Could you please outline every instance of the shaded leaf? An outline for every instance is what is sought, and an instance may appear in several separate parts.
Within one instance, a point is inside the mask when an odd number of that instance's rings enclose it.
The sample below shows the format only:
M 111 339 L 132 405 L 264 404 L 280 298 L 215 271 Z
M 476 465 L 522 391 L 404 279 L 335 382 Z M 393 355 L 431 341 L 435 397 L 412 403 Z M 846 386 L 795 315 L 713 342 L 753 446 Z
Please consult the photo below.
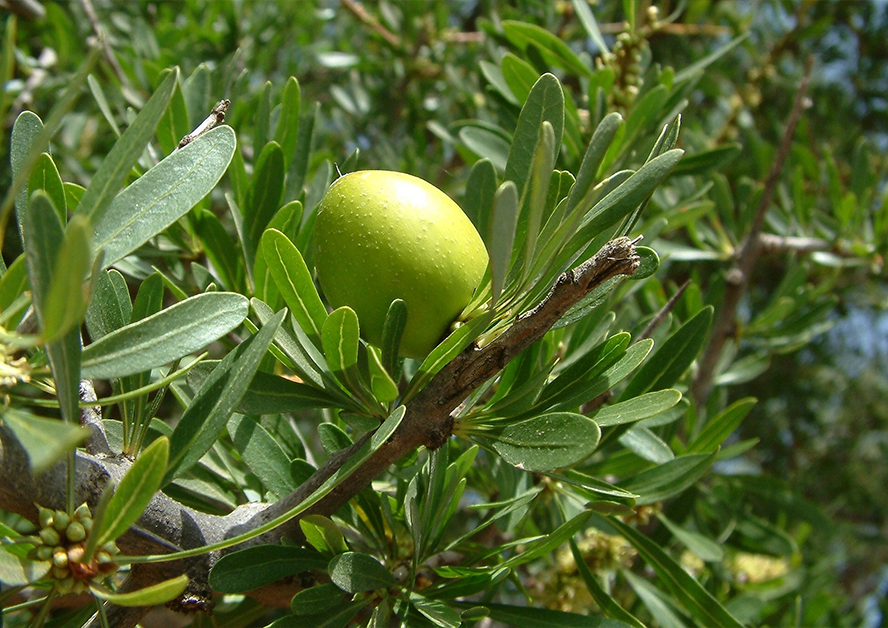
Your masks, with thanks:
M 597 446 L 600 436 L 600 431 L 596 423 L 582 415 L 565 412 L 555 412 L 534 417 L 508 425 L 493 437 L 492 447 L 508 462 L 519 468 L 530 471 L 547 471 L 575 464 L 583 460 L 591 454 Z
M 219 559 L 210 571 L 209 582 L 214 591 L 221 593 L 237 593 L 251 590 L 277 581 L 283 578 L 311 570 L 321 570 L 327 567 L 327 559 L 313 550 L 290 545 L 258 545 L 226 554 Z
M 183 574 L 176 577 L 145 588 L 126 593 L 114 593 L 96 585 L 90 585 L 90 590 L 97 598 L 111 602 L 119 606 L 133 607 L 138 606 L 153 606 L 165 603 L 177 597 L 183 593 L 189 582 L 188 575 Z
M 2 421 L 13 433 L 28 455 L 29 467 L 33 474 L 38 475 L 64 456 L 69 451 L 86 438 L 89 432 L 85 427 L 56 420 L 39 417 L 11 407 L 2 409 Z
M 334 557 L 330 562 L 328 567 L 331 580 L 342 590 L 353 593 L 391 587 L 395 585 L 396 581 L 388 569 L 373 557 L 367 554 L 352 552 L 345 552 Z

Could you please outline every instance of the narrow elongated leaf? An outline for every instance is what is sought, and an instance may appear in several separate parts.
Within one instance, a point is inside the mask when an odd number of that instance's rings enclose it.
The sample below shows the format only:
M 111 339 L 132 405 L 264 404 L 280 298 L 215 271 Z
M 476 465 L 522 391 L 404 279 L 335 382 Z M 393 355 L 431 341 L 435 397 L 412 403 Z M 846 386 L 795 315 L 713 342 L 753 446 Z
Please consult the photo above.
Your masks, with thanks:
M 333 583 L 324 583 L 299 591 L 292 599 L 290 608 L 295 615 L 318 615 L 327 613 L 342 606 L 346 599 L 345 593 Z
M 13 126 L 10 141 L 10 163 L 13 180 L 17 178 L 28 156 L 33 149 L 38 137 L 44 129 L 43 122 L 38 115 L 30 111 L 23 111 L 17 116 Z M 29 193 L 28 186 L 23 185 L 16 196 L 15 203 L 15 209 L 19 225 L 20 232 L 24 232 L 25 216 L 29 201 Z
M 649 418 L 657 415 L 675 406 L 681 400 L 681 393 L 673 388 L 649 393 L 612 405 L 603 407 L 592 417 L 600 427 L 605 427 L 624 424 Z
M 27 261 L 25 255 L 20 255 L 8 268 L 3 274 L 0 280 L 0 312 L 6 314 L 9 307 L 27 290 L 29 285 Z M 8 321 L 5 326 L 10 327 L 14 327 Z
M 590 78 L 592 73 L 589 67 L 579 59 L 569 46 L 555 35 L 544 29 L 533 24 L 506 19 L 503 23 L 503 30 L 507 38 L 519 48 L 524 49 L 531 45 L 537 47 L 546 62 L 564 69 L 573 74 L 584 77 Z
M 621 607 L 601 586 L 590 569 L 575 542 L 571 538 L 570 545 L 572 554 L 578 570 L 595 602 L 606 614 L 615 619 L 635 628 L 645 628 L 644 624 L 633 615 Z
M 619 438 L 620 443 L 635 454 L 644 459 L 658 464 L 662 464 L 673 460 L 675 456 L 668 444 L 650 430 L 641 426 L 635 426 L 623 433 Z
M 388 308 L 383 326 L 382 341 L 381 346 L 382 354 L 381 358 L 383 367 L 389 374 L 398 374 L 398 360 L 400 343 L 406 324 L 408 312 L 406 304 L 402 299 L 394 299 Z
M 93 532 L 98 535 L 97 547 L 116 539 L 130 528 L 138 519 L 160 487 L 167 466 L 169 454 L 169 440 L 162 435 L 150 444 L 139 456 L 120 482 L 108 504 L 98 530 Z
M 365 596 L 365 598 L 341 604 L 335 610 L 324 613 L 309 615 L 291 615 L 283 617 L 269 624 L 266 628 L 346 628 L 361 609 L 369 604 L 373 598 Z
M 689 66 L 676 73 L 673 83 L 677 85 L 692 77 L 726 54 L 731 50 L 744 41 L 749 36 L 748 32 L 737 37 L 721 48 L 700 59 Z
M 177 86 L 172 96 L 169 104 L 157 127 L 157 138 L 162 151 L 166 154 L 172 153 L 177 147 L 181 139 L 190 132 L 192 127 L 189 123 L 188 111 L 181 84 L 177 82 Z
M 291 329 L 286 325 L 282 326 L 275 338 L 276 345 L 280 347 L 284 358 L 289 360 L 288 364 L 299 376 L 302 380 L 320 389 L 329 390 L 328 385 L 329 370 L 323 356 L 311 351 L 314 347 L 303 331 L 299 336 L 298 323 Z M 255 298 L 251 300 L 251 305 L 259 321 L 264 325 L 274 314 L 267 304 Z M 334 384 L 333 389 L 338 390 Z
M 723 443 L 739 426 L 757 401 L 755 398 L 745 398 L 735 402 L 708 421 L 701 432 L 688 448 L 688 453 L 702 453 L 711 451 Z
M 556 77 L 547 73 L 540 77 L 534 85 L 521 111 L 510 149 L 504 178 L 515 183 L 519 197 L 523 197 L 531 175 L 533 159 L 543 121 L 548 121 L 552 125 L 556 150 L 561 146 L 564 123 L 564 98 L 561 86 Z
M 119 191 L 131 169 L 139 158 L 148 142 L 154 134 L 156 128 L 167 107 L 178 82 L 179 69 L 176 68 L 168 74 L 128 128 L 119 139 L 103 161 L 82 198 L 77 211 L 85 215 L 95 225 L 101 224 L 104 214 Z
M 306 541 L 325 556 L 331 557 L 349 551 L 342 533 L 333 521 L 321 515 L 307 515 L 300 520 L 300 527 L 306 537 Z
M 503 58 L 501 63 L 503 78 L 511 92 L 519 104 L 523 104 L 527 99 L 533 86 L 540 77 L 540 72 L 528 63 L 511 53 L 507 53 Z
M 290 472 L 290 459 L 277 442 L 259 423 L 248 417 L 234 414 L 228 422 L 228 430 L 234 445 L 244 462 L 259 479 L 264 487 L 279 497 L 285 496 L 297 487 Z
M 305 571 L 327 568 L 327 559 L 314 550 L 294 546 L 280 545 L 260 545 L 226 554 L 214 566 L 210 573 L 209 582 L 214 591 L 222 593 L 235 593 L 247 591 Z
M 41 328 L 45 329 L 50 307 L 57 307 L 50 299 L 57 264 L 59 252 L 64 242 L 64 233 L 51 199 L 42 191 L 36 191 L 33 196 L 24 218 L 25 249 L 34 306 Z M 47 344 L 45 349 L 54 378 L 62 416 L 68 423 L 79 423 L 79 385 L 81 369 L 81 342 L 79 328 L 73 328 L 63 336 Z
M 301 254 L 294 244 L 282 232 L 269 228 L 262 236 L 260 246 L 273 279 L 286 304 L 301 327 L 312 339 L 316 346 L 321 347 L 322 329 L 327 318 L 327 313 L 315 287 L 311 274 Z
M 488 228 L 490 213 L 492 209 L 497 187 L 496 171 L 490 159 L 481 159 L 474 164 L 469 175 L 463 200 L 463 210 L 472 221 L 479 233 L 484 237 L 489 237 Z
M 36 416 L 26 412 L 9 407 L 3 409 L 0 417 L 5 425 L 10 428 L 28 456 L 29 467 L 34 475 L 38 475 L 51 466 L 82 441 L 89 433 L 87 429 L 79 425 Z
M 104 336 L 84 349 L 83 356 L 83 376 L 94 378 L 114 378 L 146 371 L 178 359 L 203 347 L 239 326 L 248 313 L 249 301 L 239 294 L 218 292 L 196 295 L 137 322 L 127 325 Z
M 249 265 L 251 265 L 261 237 L 269 222 L 281 206 L 285 174 L 283 150 L 277 142 L 270 142 L 265 145 L 256 161 L 254 171 L 243 207 L 244 215 L 244 230 L 245 240 L 243 244 Z
M 94 226 L 93 242 L 94 250 L 105 249 L 104 268 L 108 267 L 131 253 L 181 218 L 214 188 L 225 172 L 235 151 L 236 141 L 233 129 L 223 125 L 211 130 L 183 148 L 174 152 L 108 202 L 107 210 L 90 217 Z M 78 214 L 91 188 L 92 184 L 81 201 Z M 124 142 L 126 135 L 118 142 Z
M 460 628 L 462 624 L 461 614 L 440 600 L 428 598 L 412 591 L 410 594 L 410 603 L 417 611 L 436 626 L 443 628 Z
M 374 590 L 393 586 L 397 583 L 389 570 L 373 557 L 367 554 L 352 552 L 345 552 L 334 557 L 329 564 L 330 579 L 342 590 L 352 593 Z
M 314 408 L 328 408 L 339 407 L 339 401 L 333 397 L 312 386 L 259 371 L 254 378 L 236 410 L 241 413 L 255 416 L 267 414 L 279 414 Z
M 734 159 L 742 151 L 742 146 L 735 142 L 719 146 L 711 150 L 695 153 L 682 160 L 682 161 L 672 173 L 677 176 L 686 175 L 697 175 L 721 168 Z
M 645 561 L 653 568 L 675 597 L 703 626 L 721 626 L 727 628 L 742 628 L 742 624 L 727 611 L 715 597 L 705 589 L 674 560 L 653 541 L 643 535 L 635 529 L 612 517 L 609 522 L 631 543 Z
M 301 97 L 300 86 L 296 78 L 291 76 L 287 81 L 283 89 L 281 97 L 281 109 L 275 132 L 274 140 L 281 146 L 285 162 L 285 168 L 289 168 L 290 164 L 293 160 L 298 138 L 299 128 Z
M 688 530 L 671 521 L 661 513 L 656 516 L 673 535 L 673 536 L 701 559 L 708 562 L 719 562 L 723 560 L 725 554 L 721 545 L 715 541 L 699 533 Z
M 708 305 L 686 322 L 663 343 L 627 385 L 621 399 L 628 399 L 648 391 L 667 388 L 674 385 L 695 359 L 707 337 L 713 314 L 713 307 Z
M 571 0 L 574 7 L 576 14 L 587 33 L 602 54 L 608 54 L 609 50 L 604 40 L 593 13 L 586 0 Z
M 121 133 L 119 126 L 112 112 L 100 83 L 92 74 L 87 76 L 87 82 L 90 90 L 100 110 L 117 138 L 121 137 Z
M 266 323 L 256 335 L 244 342 L 228 354 L 205 381 L 182 416 L 171 437 L 170 462 L 163 484 L 168 483 L 186 471 L 208 451 L 226 424 L 233 410 L 241 400 L 267 351 L 286 314 L 286 310 L 282 310 Z
M 621 488 L 639 495 L 636 502 L 641 505 L 653 503 L 664 500 L 680 493 L 700 479 L 710 468 L 716 457 L 716 451 L 709 454 L 697 454 L 681 456 L 631 477 L 621 483 Z
M 493 212 L 491 216 L 488 240 L 490 248 L 490 263 L 492 282 L 492 299 L 493 305 L 497 302 L 504 286 L 512 256 L 519 212 L 519 199 L 518 190 L 514 182 L 506 181 L 498 189 L 494 199 Z
M 56 166 L 48 153 L 42 153 L 38 158 L 29 176 L 28 189 L 29 193 L 42 189 L 51 199 L 63 225 L 67 221 L 66 198 L 64 186 Z
M 139 606 L 153 606 L 165 603 L 177 597 L 183 593 L 189 582 L 188 575 L 183 574 L 176 577 L 148 587 L 127 593 L 115 593 L 94 585 L 89 586 L 92 594 L 99 598 L 120 606 L 134 607 Z
M 65 231 L 64 239 L 56 257 L 52 279 L 45 303 L 43 335 L 47 342 L 55 340 L 80 324 L 85 314 L 89 301 L 89 286 L 84 284 L 91 266 L 89 243 L 89 223 L 83 216 L 75 215 Z
M 384 403 L 391 401 L 397 398 L 399 391 L 397 384 L 385 368 L 382 363 L 380 355 L 374 347 L 368 347 L 368 364 L 370 379 L 370 386 L 375 398 Z
M 519 468 L 530 471 L 549 471 L 578 463 L 590 455 L 597 446 L 600 436 L 600 431 L 596 423 L 582 415 L 564 412 L 555 412 L 541 415 L 508 425 L 494 437 L 493 448 L 509 463 Z

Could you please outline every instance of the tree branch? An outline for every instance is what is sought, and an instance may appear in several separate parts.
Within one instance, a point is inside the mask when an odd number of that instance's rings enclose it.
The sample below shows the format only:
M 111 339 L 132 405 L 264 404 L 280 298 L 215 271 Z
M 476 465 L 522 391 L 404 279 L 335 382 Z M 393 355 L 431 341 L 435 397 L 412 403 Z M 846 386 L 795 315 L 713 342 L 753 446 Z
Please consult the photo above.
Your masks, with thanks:
M 503 333 L 484 347 L 471 346 L 449 363 L 407 405 L 406 415 L 393 435 L 345 482 L 340 485 L 307 512 L 330 515 L 360 492 L 397 460 L 422 446 L 437 448 L 445 443 L 453 430 L 452 410 L 476 388 L 495 375 L 522 351 L 541 338 L 569 309 L 602 283 L 619 275 L 632 275 L 641 264 L 632 240 L 622 237 L 607 243 L 594 257 L 561 275 L 545 299 L 532 310 L 523 314 Z M 352 446 L 336 453 L 292 494 L 273 504 L 245 504 L 224 516 L 209 515 L 186 507 L 158 492 L 134 527 L 117 540 L 121 550 L 130 555 L 158 554 L 204 546 L 246 532 L 286 512 L 312 494 L 322 483 L 342 467 L 370 436 L 369 432 Z M 6 428 L 0 427 L 0 508 L 17 513 L 34 522 L 37 518 L 35 503 L 56 508 L 64 504 L 65 468 L 61 463 L 37 479 L 30 475 L 25 451 Z M 186 596 L 190 607 L 195 600 L 212 608 L 208 578 L 209 570 L 221 554 L 217 552 L 193 558 L 163 563 L 135 564 L 123 590 L 143 587 L 184 572 L 188 573 L 192 581 Z M 107 482 L 120 480 L 133 463 L 123 457 L 98 457 L 78 451 L 76 466 L 78 500 L 95 506 Z M 249 543 L 278 543 L 283 535 L 301 539 L 299 516 Z M 133 627 L 150 609 L 109 609 L 117 628 Z
M 751 273 L 762 252 L 761 234 L 766 213 L 770 207 L 776 187 L 790 149 L 800 117 L 807 104 L 807 91 L 814 58 L 808 57 L 804 73 L 791 110 L 780 146 L 765 183 L 763 194 L 752 223 L 741 245 L 735 253 L 733 265 L 726 277 L 725 295 L 717 316 L 709 343 L 700 361 L 700 366 L 691 388 L 691 393 L 698 407 L 706 404 L 712 389 L 712 383 L 721 353 L 728 339 L 734 335 L 737 312 L 740 302 L 747 289 Z

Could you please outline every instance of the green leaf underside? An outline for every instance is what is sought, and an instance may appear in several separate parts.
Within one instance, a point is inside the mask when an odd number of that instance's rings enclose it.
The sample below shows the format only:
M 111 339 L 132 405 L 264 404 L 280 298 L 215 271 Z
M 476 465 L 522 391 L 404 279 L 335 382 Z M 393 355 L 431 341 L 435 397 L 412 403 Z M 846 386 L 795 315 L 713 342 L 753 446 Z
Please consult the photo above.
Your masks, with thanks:
M 138 606 L 153 606 L 162 604 L 175 598 L 183 593 L 188 584 L 189 580 L 187 575 L 184 574 L 142 589 L 126 593 L 114 593 L 96 586 L 90 586 L 91 593 L 100 599 L 108 601 L 119 606 L 133 607 Z
M 590 455 L 597 446 L 600 436 L 600 429 L 594 421 L 582 415 L 565 412 L 555 412 L 534 417 L 509 425 L 493 437 L 493 448 L 508 462 L 516 467 L 530 471 L 548 471 L 578 463 Z
M 2 412 L 2 420 L 11 430 L 28 455 L 29 465 L 33 473 L 38 474 L 47 469 L 78 444 L 88 435 L 88 430 L 80 425 L 36 416 L 14 408 L 5 408 Z
M 330 579 L 342 590 L 352 593 L 374 590 L 394 586 L 396 582 L 390 571 L 371 555 L 354 552 L 346 552 L 335 557 L 329 563 Z
M 247 298 L 235 293 L 216 292 L 196 295 L 150 316 L 111 332 L 84 349 L 82 373 L 85 378 L 107 378 L 120 377 L 146 371 L 178 359 L 196 351 L 236 328 L 246 317 L 250 305 Z
M 226 170 L 236 147 L 234 131 L 230 127 L 220 126 L 210 131 L 185 147 L 174 152 L 117 195 L 95 225 L 93 237 L 94 250 L 105 249 L 104 269 L 131 253 L 182 217 L 214 188 Z

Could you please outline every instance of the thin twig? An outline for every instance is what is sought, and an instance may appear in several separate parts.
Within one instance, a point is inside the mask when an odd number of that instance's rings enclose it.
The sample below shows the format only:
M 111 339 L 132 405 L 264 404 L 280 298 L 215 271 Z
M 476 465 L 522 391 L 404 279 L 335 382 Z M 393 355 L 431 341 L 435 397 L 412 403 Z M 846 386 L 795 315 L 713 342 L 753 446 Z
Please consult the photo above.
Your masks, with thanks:
M 92 0 L 80 0 L 80 3 L 91 25 L 92 29 L 102 46 L 103 55 L 117 78 L 125 88 L 132 89 L 132 85 L 119 63 L 109 42 L 107 36 L 102 28 L 95 10 L 92 4 Z
M 698 407 L 705 405 L 711 392 L 716 369 L 723 349 L 728 339 L 734 335 L 738 307 L 748 285 L 750 275 L 762 252 L 761 234 L 766 214 L 770 206 L 802 113 L 808 105 L 807 92 L 814 58 L 809 57 L 788 119 L 781 143 L 764 186 L 764 190 L 752 223 L 741 245 L 735 253 L 734 262 L 726 277 L 725 295 L 717 316 L 709 343 L 700 361 L 698 371 L 691 388 L 691 393 Z
M 690 284 L 690 280 L 687 280 L 668 301 L 648 324 L 636 341 L 642 340 L 651 337 L 656 330 L 675 306 Z
M 396 49 L 403 49 L 403 44 L 399 37 L 390 31 L 375 18 L 367 12 L 363 5 L 353 0 L 341 0 L 341 4 L 363 23 L 368 26 L 381 37 L 391 46 Z
M 224 122 L 226 113 L 231 104 L 229 99 L 223 99 L 216 104 L 209 114 L 193 131 L 182 138 L 176 148 L 180 149 L 192 142 L 199 137 Z

